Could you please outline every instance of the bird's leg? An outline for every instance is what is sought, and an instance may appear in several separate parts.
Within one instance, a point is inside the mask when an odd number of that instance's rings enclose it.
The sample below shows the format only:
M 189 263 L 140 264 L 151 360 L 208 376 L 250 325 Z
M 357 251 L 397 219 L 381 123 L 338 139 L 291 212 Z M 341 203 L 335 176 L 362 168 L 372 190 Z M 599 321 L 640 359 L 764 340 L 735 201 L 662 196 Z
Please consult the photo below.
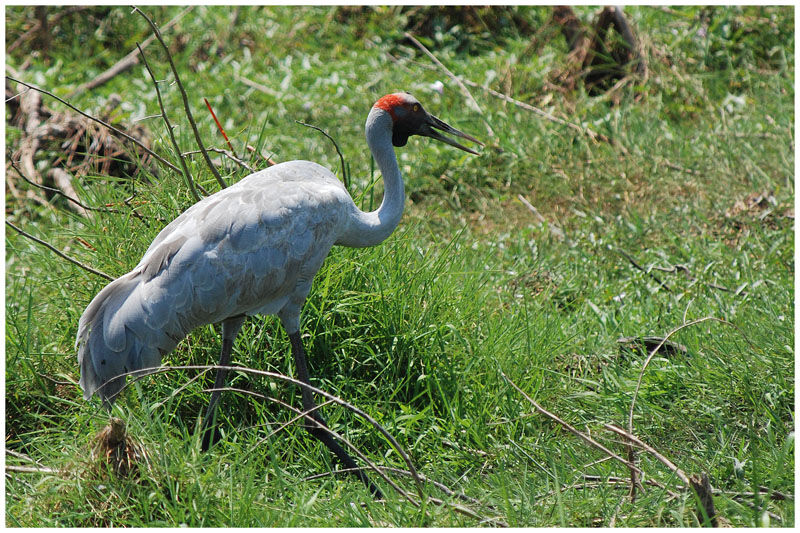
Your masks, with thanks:
M 210 447 L 212 443 L 218 439 L 218 432 L 215 420 L 216 416 L 216 409 L 222 392 L 221 390 L 225 385 L 227 374 L 227 369 L 218 369 L 216 375 L 213 391 L 201 427 L 202 440 L 201 449 L 206 452 Z M 239 331 L 244 320 L 244 317 L 236 317 L 222 322 L 222 345 L 219 366 L 229 366 L 231 354 L 235 338 Z
M 311 422 L 307 422 L 305 427 L 313 436 L 324 444 L 339 460 L 346 469 L 355 469 L 351 472 L 362 481 L 376 498 L 383 498 L 381 491 L 368 478 L 349 455 L 334 439 L 326 430 Z M 297 368 L 298 380 L 306 384 L 310 384 L 305 354 L 299 331 L 289 334 L 293 356 Z M 312 393 L 309 389 L 302 387 L 302 403 L 304 411 L 310 411 L 310 416 L 327 428 L 327 424 L 317 410 Z

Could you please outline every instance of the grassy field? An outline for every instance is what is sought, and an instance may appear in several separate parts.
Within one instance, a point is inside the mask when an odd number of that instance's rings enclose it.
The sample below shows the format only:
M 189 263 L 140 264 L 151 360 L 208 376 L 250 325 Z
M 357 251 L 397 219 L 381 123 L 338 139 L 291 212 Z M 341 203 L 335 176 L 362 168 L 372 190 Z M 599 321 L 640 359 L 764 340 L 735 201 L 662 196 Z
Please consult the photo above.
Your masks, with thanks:
M 383 190 L 363 138 L 363 124 L 371 104 L 383 94 L 407 89 L 438 117 L 487 143 L 478 157 L 417 137 L 397 151 L 408 197 L 402 225 L 385 243 L 371 249 L 334 249 L 315 280 L 301 323 L 313 384 L 361 408 L 398 440 L 422 475 L 470 498 L 462 499 L 426 482 L 421 499 L 410 477 L 387 470 L 390 478 L 422 502 L 418 508 L 371 472 L 387 498 L 376 502 L 359 482 L 344 476 L 312 477 L 335 468 L 327 451 L 292 420 L 295 414 L 264 396 L 300 406 L 298 390 L 277 379 L 239 372 L 230 385 L 255 394 L 228 392 L 221 402 L 223 440 L 208 453 L 200 453 L 196 429 L 213 377 L 175 368 L 131 384 L 113 410 L 148 457 L 124 475 L 91 454 L 96 435 L 110 418 L 97 402 L 82 399 L 74 343 L 80 313 L 107 282 L 6 226 L 5 360 L 6 522 L 9 526 L 479 526 L 696 526 L 704 523 L 695 494 L 654 454 L 636 448 L 645 484 L 630 498 L 630 469 L 568 431 L 567 424 L 626 458 L 625 440 L 606 426 L 627 427 L 632 404 L 632 433 L 688 475 L 708 475 L 720 524 L 794 527 L 794 517 L 794 23 L 793 7 L 625 8 L 640 37 L 650 73 L 597 95 L 562 84 L 556 74 L 568 70 L 567 45 L 546 7 L 453 10 L 384 8 L 193 8 L 163 32 L 206 146 L 227 147 L 201 99 L 208 98 L 238 153 L 257 169 L 267 166 L 264 157 L 315 160 L 345 178 L 333 143 L 298 120 L 326 129 L 345 154 L 349 190 L 364 209 L 377 206 Z M 116 278 L 133 268 L 161 227 L 194 202 L 183 176 L 163 165 L 141 163 L 135 180 L 90 166 L 73 181 L 83 204 L 116 209 L 82 217 L 60 196 L 45 195 L 7 165 L 6 220 L 85 264 Z M 64 97 L 115 63 L 152 34 L 144 19 L 125 7 L 100 7 L 59 15 L 46 34 L 28 33 L 41 13 L 30 7 L 6 7 L 7 64 L 25 81 Z M 67 98 L 76 107 L 99 117 L 113 93 L 120 97 L 112 122 L 146 127 L 153 150 L 177 166 L 179 160 L 160 117 L 156 89 L 141 63 L 98 87 Z M 288 338 L 273 316 L 248 320 L 234 348 L 234 365 L 293 376 Z M 322 408 L 329 423 L 380 467 L 407 469 L 400 455 L 371 424 L 333 403 Z M 155 41 L 146 51 L 182 152 L 197 149 L 166 54 Z M 163 363 L 170 366 L 214 364 L 219 350 L 218 326 L 194 330 Z M 565 126 L 469 84 L 477 110 L 454 81 L 402 34 L 411 30 L 450 71 L 578 126 Z M 186 162 L 195 181 L 210 193 L 220 187 L 200 155 L 191 155 Z M 649 353 L 619 339 L 668 335 L 674 349 Z M 14 159 L 26 134 L 7 111 L 6 159 Z M 44 176 L 66 148 L 53 142 L 39 150 L 37 170 Z M 250 173 L 229 159 L 212 153 L 227 184 Z M 143 8 L 163 28 L 183 8 Z M 45 95 L 43 105 L 62 114 L 71 110 Z M 585 24 L 596 19 L 595 9 L 574 9 Z M 516 387 L 564 423 L 544 416 Z

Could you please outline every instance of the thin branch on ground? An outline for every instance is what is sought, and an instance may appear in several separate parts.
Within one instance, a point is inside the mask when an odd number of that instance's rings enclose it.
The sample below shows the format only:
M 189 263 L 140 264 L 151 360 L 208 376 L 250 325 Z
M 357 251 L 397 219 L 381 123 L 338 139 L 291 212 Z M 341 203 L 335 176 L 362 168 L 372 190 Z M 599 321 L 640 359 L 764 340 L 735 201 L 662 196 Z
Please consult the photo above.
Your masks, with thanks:
M 108 400 L 112 400 L 133 383 L 149 375 L 163 373 L 175 370 L 225 370 L 244 373 L 281 380 L 308 390 L 315 394 L 322 396 L 347 409 L 366 420 L 385 437 L 401 457 L 414 475 L 417 490 L 420 497 L 424 499 L 424 494 L 422 490 L 422 481 L 419 477 L 416 469 L 406 451 L 390 433 L 370 415 L 352 404 L 332 394 L 291 377 L 278 373 L 237 366 L 205 365 L 181 365 L 167 367 L 163 366 L 146 368 L 127 372 L 115 377 L 100 385 L 99 389 L 120 377 L 127 376 L 132 377 Z
M 617 147 L 627 155 L 627 149 L 603 134 L 596 132 L 590 128 L 579 125 L 557 117 L 534 106 L 516 99 L 494 90 L 489 87 L 478 84 L 468 79 L 460 78 L 466 84 L 481 89 L 492 95 L 516 106 L 534 113 L 549 121 L 568 127 L 580 133 L 589 137 L 593 140 L 607 143 Z
M 554 414 L 546 410 L 513 382 L 505 373 L 501 371 L 501 376 L 530 403 L 539 413 L 544 415 L 559 424 L 571 433 L 592 446 L 598 449 L 640 474 L 643 474 L 639 467 L 620 456 L 595 440 L 591 437 L 580 431 Z
M 310 415 L 310 413 L 319 408 L 319 405 L 313 409 L 308 411 L 304 411 L 279 400 L 256 392 L 232 387 L 217 388 L 207 389 L 206 392 L 227 391 L 240 393 L 255 397 L 264 400 L 273 401 L 299 415 L 308 421 L 316 425 L 317 428 L 322 430 L 343 443 L 355 453 L 371 470 L 375 472 L 395 490 L 399 494 L 405 498 L 416 507 L 420 507 L 420 504 L 411 495 L 396 484 L 371 461 L 362 451 L 343 436 L 333 430 Z M 229 367 L 231 369 L 246 370 L 239 367 Z M 420 498 L 424 499 L 424 496 L 420 490 Z M 327 403 L 333 401 L 331 397 Z
M 646 274 L 659 284 L 663 288 L 668 292 L 672 292 L 672 289 L 664 282 L 654 274 L 650 270 L 643 267 L 639 264 L 636 261 L 632 256 L 623 250 L 615 247 L 614 251 L 621 255 L 625 258 L 630 262 L 632 266 Z
M 442 483 L 435 481 L 420 473 L 419 476 L 425 483 L 430 483 L 448 496 L 453 497 L 474 505 L 484 506 L 491 509 L 496 507 L 482 502 L 481 501 L 461 493 L 457 493 Z M 311 475 L 303 479 L 303 481 L 310 481 L 330 476 L 339 473 L 362 471 L 368 469 L 365 467 L 359 467 L 357 468 L 351 468 Z M 412 473 L 409 471 L 393 467 L 378 466 L 379 469 L 406 476 L 413 477 Z
M 46 95 L 60 102 L 81 115 L 91 120 L 100 124 L 127 140 L 132 142 L 148 154 L 172 170 L 179 173 L 181 172 L 180 168 L 176 166 L 150 149 L 137 139 L 107 123 L 82 111 L 63 99 L 46 90 L 40 88 L 33 85 L 10 76 L 6 75 L 7 79 L 20 84 L 31 89 Z
M 403 34 L 416 46 L 423 52 L 450 78 L 457 84 L 466 98 L 471 108 L 480 115 L 484 120 L 488 135 L 493 138 L 497 138 L 494 132 L 477 102 L 461 80 L 461 79 L 454 74 L 431 52 L 408 31 Z
M 532 212 L 534 216 L 540 224 L 547 224 L 548 230 L 558 239 L 563 241 L 565 238 L 565 233 L 561 228 L 554 224 L 548 222 L 540 213 L 537 208 L 530 203 L 522 194 L 518 194 L 518 198 L 522 204 Z
M 194 182 L 183 157 L 180 148 L 174 135 L 173 127 L 170 122 L 163 103 L 157 80 L 147 61 L 143 51 L 137 42 L 137 47 L 141 56 L 144 65 L 151 78 L 156 91 L 158 103 L 161 110 L 161 116 L 166 126 L 167 132 L 178 157 L 181 166 L 182 172 L 191 193 L 195 201 L 199 202 L 201 199 L 194 185 Z
M 6 224 L 15 230 L 20 234 L 46 247 L 64 259 L 87 271 L 102 277 L 110 281 L 114 281 L 114 278 L 103 272 L 95 269 L 67 255 L 50 244 L 26 232 L 7 220 L 6 219 Z
M 667 342 L 671 336 L 682 329 L 707 321 L 716 321 L 733 327 L 740 332 L 745 340 L 751 347 L 756 348 L 753 344 L 740 328 L 734 324 L 725 320 L 711 316 L 707 316 L 690 322 L 686 322 L 670 331 L 661 341 L 658 345 L 653 348 L 642 366 L 637 382 L 629 410 L 628 417 L 628 431 L 633 434 L 633 416 L 635 404 L 640 390 L 644 374 L 648 365 L 657 352 L 660 350 L 662 345 Z
M 87 211 L 93 211 L 120 214 L 123 212 L 110 208 L 102 208 L 86 205 L 76 198 L 70 196 L 62 191 L 61 189 L 49 187 L 41 184 L 36 183 L 28 178 L 17 166 L 12 157 L 8 157 L 9 163 L 19 177 L 29 184 L 50 193 L 60 195 L 70 202 L 75 204 Z
M 166 54 L 176 82 L 178 86 L 183 100 L 185 112 L 193 131 L 198 146 L 201 151 L 208 166 L 211 170 L 219 184 L 223 190 L 227 186 L 216 168 L 211 161 L 203 143 L 189 106 L 188 97 L 179 75 L 168 47 L 164 41 L 156 24 L 142 11 L 137 7 L 133 7 L 134 11 L 139 13 L 150 25 L 163 48 Z
M 12 465 L 6 464 L 5 467 L 6 472 L 33 473 L 57 473 L 57 471 L 51 468 L 47 467 L 26 466 L 16 465 Z
M 680 478 L 685 485 L 689 486 L 689 477 L 678 467 L 662 454 L 646 443 L 642 441 L 637 437 L 631 433 L 613 424 L 604 424 L 604 427 L 608 430 L 622 436 L 629 441 L 652 455 Z

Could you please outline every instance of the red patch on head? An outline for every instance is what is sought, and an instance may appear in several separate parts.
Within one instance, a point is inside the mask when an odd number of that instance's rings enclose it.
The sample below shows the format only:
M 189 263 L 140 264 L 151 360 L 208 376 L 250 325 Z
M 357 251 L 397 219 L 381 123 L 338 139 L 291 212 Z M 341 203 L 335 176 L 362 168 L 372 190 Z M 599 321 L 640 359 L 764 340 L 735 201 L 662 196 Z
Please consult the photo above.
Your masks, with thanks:
M 395 107 L 407 105 L 407 103 L 402 94 L 390 94 L 382 97 L 373 105 L 389 113 L 393 120 L 398 120 L 394 112 Z

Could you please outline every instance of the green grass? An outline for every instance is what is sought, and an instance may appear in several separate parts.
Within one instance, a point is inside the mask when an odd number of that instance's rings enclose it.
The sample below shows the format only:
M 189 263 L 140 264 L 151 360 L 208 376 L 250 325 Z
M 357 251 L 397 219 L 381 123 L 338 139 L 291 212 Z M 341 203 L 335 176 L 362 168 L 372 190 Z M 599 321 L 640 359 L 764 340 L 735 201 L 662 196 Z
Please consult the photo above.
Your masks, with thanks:
M 565 66 L 566 45 L 543 7 L 475 11 L 479 17 L 456 26 L 445 12 L 432 17 L 434 31 L 421 39 L 450 70 L 615 139 L 616 146 L 601 143 L 471 88 L 484 116 L 470 110 L 458 88 L 401 37 L 411 12 L 397 8 L 193 8 L 166 36 L 206 144 L 224 146 L 201 98 L 208 98 L 240 155 L 247 143 L 280 161 L 310 158 L 342 174 L 337 153 L 326 138 L 294 121 L 318 124 L 334 137 L 345 155 L 353 194 L 365 209 L 378 204 L 382 190 L 363 140 L 363 121 L 372 102 L 386 92 L 409 89 L 437 116 L 488 143 L 478 158 L 422 138 L 397 151 L 409 198 L 402 225 L 383 245 L 368 249 L 334 249 L 318 275 L 301 320 L 313 384 L 363 409 L 397 438 L 422 474 L 482 502 L 468 507 L 514 526 L 700 526 L 694 498 L 656 458 L 642 452 L 640 468 L 681 497 L 649 485 L 631 502 L 625 490 L 603 480 L 628 477 L 627 470 L 541 415 L 501 376 L 502 372 L 545 408 L 624 456 L 620 440 L 602 425 L 625 425 L 640 373 L 643 381 L 634 408 L 633 431 L 689 474 L 708 473 L 720 517 L 734 526 L 794 526 L 794 501 L 739 496 L 762 487 L 794 495 L 794 11 L 789 7 L 625 8 L 642 37 L 650 69 L 648 81 L 621 88 L 617 106 L 610 97 L 555 91 L 549 76 Z M 480 521 L 428 502 L 420 511 L 381 483 L 388 501 L 375 503 L 359 482 L 342 477 L 305 480 L 333 467 L 328 452 L 295 423 L 263 442 L 262 438 L 294 415 L 278 405 L 246 394 L 227 393 L 220 406 L 224 439 L 208 454 L 200 454 L 196 426 L 207 400 L 208 375 L 177 391 L 197 373 L 176 368 L 132 384 L 114 408 L 150 457 L 137 474 L 119 477 L 89 458 L 93 437 L 109 418 L 97 401 L 82 400 L 73 345 L 79 316 L 106 281 L 65 261 L 6 226 L 6 464 L 32 466 L 21 454 L 56 472 L 6 475 L 6 523 L 10 526 L 478 526 Z M 193 203 L 183 177 L 162 168 L 135 184 L 138 212 L 78 217 L 57 197 L 49 209 L 6 192 L 6 219 L 97 269 L 117 277 L 134 266 L 162 226 Z M 63 96 L 110 66 L 150 34 L 145 22 L 127 8 L 103 7 L 67 16 L 52 31 L 49 49 L 35 51 L 28 41 L 6 57 L 14 68 L 31 58 L 22 78 Z M 234 348 L 235 365 L 294 375 L 288 339 L 273 316 L 248 320 Z M 145 70 L 140 65 L 70 102 L 96 114 L 112 92 L 125 102 L 116 119 L 124 123 L 158 112 L 155 92 Z M 368 422 L 333 404 L 322 409 L 328 422 L 380 466 L 406 468 L 401 458 Z M 170 366 L 213 364 L 219 351 L 218 327 L 206 326 L 189 335 L 164 362 Z M 647 354 L 621 349 L 619 337 L 661 335 L 704 316 L 722 319 L 685 327 L 670 339 L 686 346 L 686 354 L 657 354 L 642 372 Z M 132 184 L 94 172 L 75 181 L 86 204 L 123 206 Z M 230 385 L 299 406 L 297 390 L 280 381 L 238 372 Z M 196 148 L 176 86 L 160 86 L 182 151 Z M 33 24 L 33 7 L 10 7 L 5 9 L 7 42 L 12 43 Z M 161 121 L 146 119 L 157 152 L 178 163 Z M 155 42 L 145 53 L 158 78 L 172 81 L 165 56 Z M 209 191 L 219 188 L 200 156 L 188 161 L 194 179 Z M 557 238 L 517 198 L 521 194 L 566 236 Z M 248 173 L 225 160 L 222 175 L 231 183 Z M 163 27 L 179 8 L 147 8 Z M 7 154 L 16 149 L 22 132 L 6 124 Z M 775 198 L 754 207 L 736 203 L 767 191 Z M 269 94 L 251 88 L 236 78 L 244 77 L 270 88 Z M 428 484 L 425 495 L 456 502 Z M 437 79 L 446 83 L 442 96 L 429 88 Z M 592 9 L 579 8 L 581 20 L 593 20 Z M 413 493 L 410 478 L 391 477 Z M 30 188 L 8 170 L 17 190 Z M 45 97 L 45 105 L 63 112 L 65 108 Z M 487 122 L 498 138 L 487 138 Z

